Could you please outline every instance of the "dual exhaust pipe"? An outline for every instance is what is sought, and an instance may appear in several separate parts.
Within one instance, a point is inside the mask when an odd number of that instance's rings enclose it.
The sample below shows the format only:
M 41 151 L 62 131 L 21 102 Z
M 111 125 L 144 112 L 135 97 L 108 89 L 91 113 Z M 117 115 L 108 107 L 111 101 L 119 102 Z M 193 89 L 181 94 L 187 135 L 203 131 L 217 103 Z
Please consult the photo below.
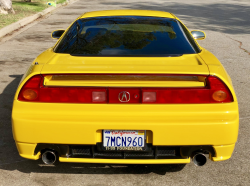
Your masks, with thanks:
M 42 160 L 44 164 L 51 165 L 55 163 L 57 159 L 57 156 L 55 152 L 50 150 L 46 150 L 48 151 L 43 152 L 42 156 Z
M 50 165 L 54 164 L 56 161 L 57 160 L 57 156 L 55 152 L 50 150 L 45 151 L 42 155 L 42 160 L 45 164 Z M 206 155 L 200 152 L 197 152 L 193 154 L 192 159 L 195 165 L 197 166 L 201 166 L 205 165 L 207 161 L 207 157 L 205 156 Z
M 205 165 L 207 161 L 207 157 L 201 152 L 198 152 L 194 153 L 192 157 L 193 163 L 197 166 L 201 166 Z

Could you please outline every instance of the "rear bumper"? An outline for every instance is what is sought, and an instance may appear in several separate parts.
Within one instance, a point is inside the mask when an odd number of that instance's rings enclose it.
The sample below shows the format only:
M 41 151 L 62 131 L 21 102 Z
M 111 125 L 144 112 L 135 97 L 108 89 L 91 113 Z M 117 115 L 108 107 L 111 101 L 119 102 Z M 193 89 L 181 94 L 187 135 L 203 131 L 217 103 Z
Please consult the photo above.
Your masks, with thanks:
M 106 159 L 98 158 L 87 158 L 63 157 L 59 157 L 59 161 L 62 162 L 86 163 L 103 163 L 110 164 L 108 163 L 115 164 L 183 164 L 190 163 L 190 158 L 179 158 L 170 159 L 172 158 L 166 159 L 112 159 L 104 158 Z M 37 160 L 41 157 L 41 153 L 34 154 L 37 144 L 33 144 L 21 143 L 16 142 L 16 145 L 20 155 L 24 158 L 30 159 L 33 160 Z M 233 145 L 217 146 L 213 146 L 214 151 L 216 155 L 208 157 L 213 161 L 221 161 L 226 160 L 230 158 L 233 152 L 235 144 L 231 144 Z
M 179 146 L 208 145 L 213 146 L 216 152 L 215 157 L 210 158 L 214 161 L 221 161 L 230 158 L 237 140 L 239 123 L 238 107 L 237 102 L 221 104 L 195 104 L 155 105 L 127 104 L 68 104 L 32 103 L 22 102 L 15 100 L 14 102 L 12 115 L 13 135 L 17 145 L 20 155 L 25 158 L 34 159 L 40 158 L 33 153 L 37 143 L 60 144 L 67 144 L 94 145 L 99 142 L 102 142 L 102 130 L 106 129 L 121 130 L 147 130 L 147 143 L 151 143 L 155 146 Z M 112 160 L 90 160 L 83 158 L 76 160 L 77 162 L 90 162 L 103 161 L 103 164 Z M 130 160 L 115 160 L 114 162 L 125 163 L 134 161 Z M 61 161 L 75 161 L 75 160 L 61 157 Z M 155 161 L 159 160 L 150 160 L 150 162 Z

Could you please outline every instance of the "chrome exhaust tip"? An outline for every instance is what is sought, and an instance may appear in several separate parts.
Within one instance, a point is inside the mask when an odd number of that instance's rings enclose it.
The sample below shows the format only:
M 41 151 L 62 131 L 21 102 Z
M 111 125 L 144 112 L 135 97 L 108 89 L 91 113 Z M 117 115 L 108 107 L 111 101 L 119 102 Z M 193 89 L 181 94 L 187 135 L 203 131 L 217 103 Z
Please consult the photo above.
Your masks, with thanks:
M 45 164 L 50 165 L 54 164 L 56 162 L 57 158 L 56 154 L 55 153 L 55 152 L 48 150 L 46 151 L 42 154 L 42 160 Z
M 201 166 L 205 165 L 207 161 L 207 157 L 202 153 L 195 153 L 192 158 L 193 161 L 196 166 Z

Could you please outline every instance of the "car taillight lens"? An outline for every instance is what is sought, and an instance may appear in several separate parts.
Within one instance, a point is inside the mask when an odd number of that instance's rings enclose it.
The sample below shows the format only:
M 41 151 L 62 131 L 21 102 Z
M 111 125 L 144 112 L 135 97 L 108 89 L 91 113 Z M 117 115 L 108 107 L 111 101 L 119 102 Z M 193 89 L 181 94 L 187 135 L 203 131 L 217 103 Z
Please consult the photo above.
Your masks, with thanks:
M 36 100 L 36 99 L 38 96 L 37 92 L 35 90 L 29 89 L 27 89 L 23 91 L 22 95 L 24 99 L 32 101 L 32 100 Z
M 145 104 L 181 104 L 204 103 L 218 103 L 233 102 L 233 98 L 231 93 L 227 86 L 218 78 L 214 76 L 206 76 L 206 87 L 200 88 L 125 88 L 93 87 L 47 87 L 43 85 L 44 78 L 43 75 L 36 75 L 29 79 L 22 88 L 18 96 L 18 100 L 22 101 L 35 102 L 43 102 L 66 103 L 105 103 L 136 104 L 140 103 Z
M 107 89 L 105 88 L 94 88 L 72 87 L 47 87 L 43 86 L 44 77 L 41 75 L 36 75 L 29 79 L 26 83 L 22 88 L 19 94 L 18 99 L 18 100 L 23 101 L 43 102 L 72 103 L 107 103 Z
M 213 100 L 218 101 L 220 102 L 225 100 L 227 97 L 227 93 L 223 91 L 219 90 L 219 91 L 214 92 L 212 96 Z
M 141 93 L 143 94 L 142 98 L 142 102 L 145 103 L 151 103 L 156 102 L 156 92 L 145 92 Z
M 146 88 L 142 89 L 143 95 L 143 96 L 148 94 L 150 91 L 150 93 L 155 92 L 156 97 L 156 101 L 151 101 L 153 102 L 147 101 L 151 99 L 149 98 L 143 97 L 142 103 L 164 103 L 175 104 L 180 103 L 178 104 L 199 103 L 218 103 L 233 102 L 233 98 L 231 93 L 227 86 L 218 78 L 214 76 L 208 76 L 207 79 L 207 86 L 203 88 Z
M 101 91 L 97 92 L 99 91 L 96 91 L 92 92 L 92 102 L 101 103 L 107 102 L 106 101 L 106 91 Z
M 19 94 L 18 99 L 21 101 L 39 101 L 38 97 L 39 97 L 40 86 L 41 82 L 42 84 L 43 76 L 39 75 L 34 75 L 36 76 L 31 77 L 25 84 L 22 88 Z
M 68 87 L 44 87 L 40 89 L 39 101 L 42 102 L 55 102 L 74 103 L 106 103 L 106 89 L 94 88 L 86 88 Z
M 207 81 L 210 92 L 211 100 L 209 101 L 213 103 L 222 102 L 233 102 L 233 98 L 231 93 L 227 86 L 218 78 L 214 76 L 208 76 Z

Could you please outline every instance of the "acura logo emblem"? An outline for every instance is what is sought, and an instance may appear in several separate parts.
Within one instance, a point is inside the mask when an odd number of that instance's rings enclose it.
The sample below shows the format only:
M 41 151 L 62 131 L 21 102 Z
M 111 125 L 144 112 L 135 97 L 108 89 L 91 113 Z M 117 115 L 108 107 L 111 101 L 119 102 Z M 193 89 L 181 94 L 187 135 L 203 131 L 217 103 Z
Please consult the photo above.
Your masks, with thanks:
M 130 93 L 125 91 L 123 91 L 119 93 L 118 98 L 120 102 L 129 102 L 130 100 Z

